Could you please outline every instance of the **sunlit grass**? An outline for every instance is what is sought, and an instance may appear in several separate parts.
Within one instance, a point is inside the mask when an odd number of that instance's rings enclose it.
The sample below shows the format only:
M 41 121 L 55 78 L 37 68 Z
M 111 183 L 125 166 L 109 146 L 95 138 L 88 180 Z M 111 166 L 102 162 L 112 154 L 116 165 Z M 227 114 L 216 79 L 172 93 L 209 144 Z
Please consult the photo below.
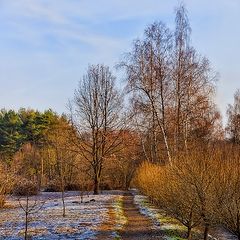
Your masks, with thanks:
M 119 236 L 119 231 L 123 229 L 124 225 L 127 223 L 127 219 L 124 214 L 123 205 L 123 196 L 118 196 L 113 203 L 113 205 L 115 216 L 116 226 L 115 224 L 115 229 L 113 233 L 114 239 L 121 239 L 120 234 Z
M 164 236 L 165 235 L 167 240 L 183 240 L 187 238 L 183 238 L 186 234 L 186 228 L 176 219 L 172 217 L 167 215 L 164 211 L 159 209 L 151 203 L 150 202 L 148 198 L 140 195 L 136 195 L 135 198 L 135 202 L 139 207 L 141 212 L 145 215 L 151 218 L 154 224 L 155 228 L 156 228 L 164 232 Z

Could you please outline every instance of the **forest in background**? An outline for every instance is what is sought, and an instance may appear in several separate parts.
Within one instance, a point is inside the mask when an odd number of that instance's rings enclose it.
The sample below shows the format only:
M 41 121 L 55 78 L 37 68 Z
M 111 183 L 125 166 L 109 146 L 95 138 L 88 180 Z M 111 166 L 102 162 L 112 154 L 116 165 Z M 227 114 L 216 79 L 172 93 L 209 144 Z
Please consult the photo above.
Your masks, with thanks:
M 93 191 L 97 195 L 101 189 L 127 189 L 131 186 L 136 187 L 149 197 L 156 204 L 188 228 L 188 239 L 191 239 L 192 229 L 201 226 L 203 230 L 204 239 L 208 238 L 209 227 L 221 224 L 240 238 L 240 91 L 236 90 L 233 104 L 228 106 L 227 114 L 228 120 L 226 128 L 222 126 L 221 115 L 216 106 L 214 99 L 217 86 L 217 76 L 207 58 L 200 55 L 191 44 L 191 30 L 186 10 L 183 5 L 176 10 L 175 29 L 171 30 L 163 22 L 155 22 L 145 29 L 143 37 L 134 41 L 132 49 L 116 67 L 125 72 L 126 88 L 122 91 L 116 87 L 116 79 L 109 67 L 102 64 L 89 66 L 76 89 L 66 115 L 60 115 L 51 110 L 43 112 L 23 108 L 18 111 L 2 109 L 0 113 L 0 156 L 1 160 L 0 191 L 0 204 L 3 208 L 7 194 L 27 195 L 36 194 L 39 190 L 52 191 L 63 191 L 72 190 Z

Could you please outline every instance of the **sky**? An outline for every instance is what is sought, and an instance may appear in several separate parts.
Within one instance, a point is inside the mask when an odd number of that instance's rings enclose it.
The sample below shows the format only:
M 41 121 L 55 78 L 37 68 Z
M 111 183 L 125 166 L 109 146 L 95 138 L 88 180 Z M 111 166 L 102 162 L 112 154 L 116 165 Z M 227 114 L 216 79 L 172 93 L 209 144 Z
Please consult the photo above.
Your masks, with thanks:
M 170 28 L 174 28 L 174 10 L 179 4 L 179 0 L 0 0 L 0 84 L 1 88 L 0 99 L 0 108 L 13 109 L 17 110 L 21 107 L 37 109 L 41 111 L 51 108 L 59 113 L 66 112 L 67 101 L 72 98 L 79 81 L 86 71 L 89 64 L 103 63 L 112 67 L 120 61 L 125 53 L 130 51 L 134 39 L 141 37 L 146 26 L 156 21 L 164 21 Z M 192 44 L 200 53 L 209 59 L 214 70 L 219 73 L 219 79 L 217 83 L 217 90 L 216 101 L 221 111 L 224 115 L 228 104 L 233 102 L 233 96 L 236 89 L 240 88 L 240 26 L 240 0 L 185 0 L 184 3 L 188 11 L 192 32 Z

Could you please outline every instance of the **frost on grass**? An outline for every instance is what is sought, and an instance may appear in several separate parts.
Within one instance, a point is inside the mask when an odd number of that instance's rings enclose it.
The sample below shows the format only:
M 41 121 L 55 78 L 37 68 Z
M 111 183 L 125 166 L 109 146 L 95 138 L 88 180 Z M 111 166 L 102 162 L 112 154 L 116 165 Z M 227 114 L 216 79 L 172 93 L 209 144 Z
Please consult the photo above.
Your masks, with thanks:
M 220 228 L 216 229 L 215 233 L 214 231 L 215 238 L 212 239 L 216 240 L 236 240 L 238 239 L 237 236 L 235 236 L 231 233 L 222 227 L 218 227 Z
M 79 197 L 75 196 L 65 197 L 66 209 L 66 217 L 62 217 L 62 203 L 60 198 L 51 199 L 46 202 L 40 211 L 30 217 L 29 228 L 28 232 L 32 239 L 47 239 L 51 240 L 58 239 L 94 239 L 97 233 L 97 229 L 107 217 L 108 210 L 105 203 L 113 197 L 112 195 L 99 195 L 97 196 L 90 196 L 89 199 L 95 199 L 95 201 L 84 203 L 80 203 Z M 0 239 L 18 240 L 23 239 L 24 229 L 24 212 L 18 207 L 17 200 L 11 200 L 11 204 L 14 208 L 1 210 L 0 215 Z M 30 204 L 35 200 L 31 199 Z
M 158 214 L 156 210 L 152 208 L 151 209 L 148 203 L 148 199 L 147 197 L 142 195 L 136 195 L 138 194 L 134 195 L 134 202 L 138 207 L 140 211 L 140 213 L 148 217 L 153 221 L 155 230 L 156 229 L 159 229 L 160 225 L 158 219 Z
M 180 224 L 177 220 L 171 217 L 167 216 L 167 214 L 162 210 L 155 207 L 151 204 L 150 204 L 147 196 L 146 196 L 135 194 L 134 196 L 134 200 L 135 204 L 139 207 L 141 213 L 146 216 L 150 218 L 154 224 L 154 229 L 164 230 L 165 235 L 164 239 L 167 240 L 184 240 L 187 238 L 182 238 L 176 235 L 179 235 L 179 233 L 184 233 L 186 230 L 184 226 Z M 214 236 L 210 235 L 209 234 L 209 239 L 214 240 L 236 240 L 238 239 L 226 230 L 222 228 L 218 228 L 215 232 L 214 230 Z M 196 236 L 200 236 L 202 234 L 197 230 L 193 230 L 196 235 Z
M 135 204 L 139 207 L 141 213 L 151 219 L 153 223 L 153 229 L 161 230 L 165 233 L 165 237 L 163 237 L 163 239 L 170 240 L 183 240 L 185 239 L 178 236 L 177 236 L 179 232 L 183 232 L 185 229 L 177 220 L 166 215 L 165 212 L 157 208 L 151 204 L 149 202 L 148 197 L 141 195 L 135 194 L 134 196 L 134 200 Z

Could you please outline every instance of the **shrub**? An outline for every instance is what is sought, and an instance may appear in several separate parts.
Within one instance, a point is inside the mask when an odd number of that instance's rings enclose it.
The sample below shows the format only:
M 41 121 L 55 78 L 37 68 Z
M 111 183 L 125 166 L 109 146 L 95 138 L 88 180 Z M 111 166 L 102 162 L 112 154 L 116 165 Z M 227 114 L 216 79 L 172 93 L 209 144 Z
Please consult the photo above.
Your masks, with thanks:
M 6 197 L 9 192 L 11 192 L 13 186 L 14 180 L 13 175 L 10 173 L 9 173 L 8 169 L 5 168 L 5 165 L 4 167 L 2 163 L 0 166 L 0 208 L 3 208 L 5 203 Z
M 51 180 L 46 186 L 44 190 L 46 192 L 61 192 L 62 188 L 61 187 L 61 182 L 57 180 Z
M 81 189 L 80 185 L 75 183 L 70 183 L 66 185 L 65 188 L 66 191 L 80 191 Z
M 38 188 L 37 184 L 26 179 L 21 179 L 16 185 L 15 183 L 13 190 L 13 194 L 19 196 L 28 196 L 37 195 L 38 193 Z
M 99 188 L 102 190 L 112 190 L 111 185 L 109 182 L 105 181 L 106 182 L 101 182 Z

